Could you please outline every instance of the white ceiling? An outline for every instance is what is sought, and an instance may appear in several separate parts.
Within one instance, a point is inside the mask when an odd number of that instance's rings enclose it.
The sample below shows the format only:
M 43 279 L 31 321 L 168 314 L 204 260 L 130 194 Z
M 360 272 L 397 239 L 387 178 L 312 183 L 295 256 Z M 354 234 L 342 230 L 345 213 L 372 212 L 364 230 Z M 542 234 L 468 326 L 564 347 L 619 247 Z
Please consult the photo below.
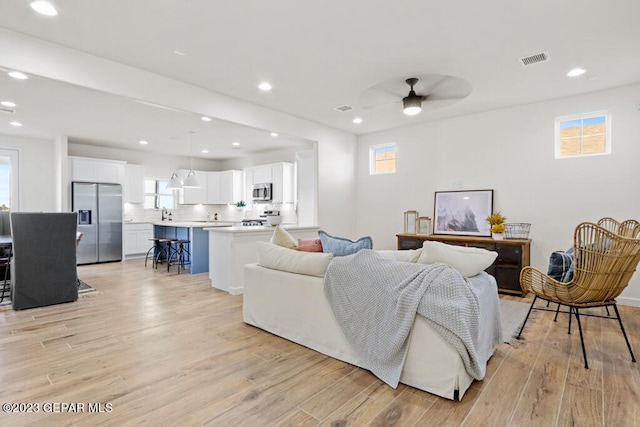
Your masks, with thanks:
M 202 0 L 111 0 L 107 1 L 51 0 L 59 12 L 57 17 L 45 17 L 32 12 L 28 0 L 7 0 L 0 2 L 0 27 L 195 86 L 205 93 L 217 93 L 351 133 L 362 134 L 437 119 L 610 88 L 640 81 L 640 24 L 640 2 L 636 0 L 566 0 L 510 1 L 486 0 L 482 2 L 397 0 L 341 1 L 258 0 L 226 1 Z M 10 98 L 19 104 L 14 115 L 0 114 L 0 133 L 49 138 L 67 134 L 71 141 L 172 153 L 172 136 L 185 143 L 188 130 L 195 130 L 195 149 L 210 148 L 209 158 L 228 158 L 264 149 L 309 144 L 295 135 L 270 137 L 270 129 L 254 129 L 219 120 L 207 124 L 199 120 L 200 111 L 160 109 L 134 101 L 126 96 L 99 92 L 76 84 L 43 77 L 17 82 L 3 74 L 0 78 L 0 99 Z M 458 77 L 471 83 L 471 94 L 462 101 L 439 108 L 426 108 L 419 116 L 403 116 L 400 104 L 385 94 L 379 107 L 365 108 L 359 104 L 370 89 L 397 80 L 401 88 L 407 77 L 440 74 Z M 523 68 L 518 59 L 545 51 L 551 60 Z M 588 73 L 574 79 L 565 76 L 573 67 L 584 67 Z M 269 81 L 274 89 L 266 94 L 256 88 L 261 80 Z M 5 123 L 18 117 L 25 126 L 15 129 Z M 140 138 L 153 142 L 148 149 L 135 146 Z M 230 150 L 230 141 L 241 141 L 243 150 Z M 334 108 L 345 104 L 355 108 L 343 114 Z M 363 124 L 355 125 L 352 118 L 362 116 Z M 0 67 L 7 67 L 0 52 Z

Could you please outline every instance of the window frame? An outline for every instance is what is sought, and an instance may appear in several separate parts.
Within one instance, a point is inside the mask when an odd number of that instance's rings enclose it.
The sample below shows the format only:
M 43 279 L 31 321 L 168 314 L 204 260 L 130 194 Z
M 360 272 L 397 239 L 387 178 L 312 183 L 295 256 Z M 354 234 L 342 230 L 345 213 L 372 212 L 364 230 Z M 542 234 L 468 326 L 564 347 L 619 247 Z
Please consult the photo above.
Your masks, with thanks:
M 606 110 L 602 110 L 592 112 L 568 115 L 555 117 L 554 144 L 554 153 L 555 159 L 563 159 L 580 158 L 607 155 L 611 154 L 611 148 L 612 142 L 611 138 L 612 120 L 610 111 Z M 579 154 L 571 155 L 561 155 L 561 123 L 574 120 L 581 120 L 581 123 L 588 119 L 596 118 L 599 117 L 605 117 L 605 131 L 604 135 L 605 139 L 605 143 L 604 152 L 596 153 L 583 153 L 582 143 L 583 135 L 581 134 L 580 139 L 581 149 Z M 580 126 L 584 128 L 584 123 Z
M 144 199 L 145 197 L 144 209 L 152 209 L 156 210 L 160 209 L 164 207 L 168 209 L 176 209 L 176 194 L 174 190 L 165 189 L 165 192 L 161 192 L 160 185 L 161 187 L 161 182 L 165 182 L 165 187 L 169 180 L 151 179 L 145 179 L 145 188 Z M 160 197 L 171 197 L 171 203 L 167 206 L 160 206 Z M 154 181 L 154 192 L 150 193 L 146 191 L 146 185 L 148 181 Z M 148 207 L 146 201 L 147 197 L 154 197 L 153 207 Z
M 0 148 L 0 157 L 5 157 L 9 159 L 8 163 L 10 167 L 9 186 L 8 191 L 9 189 L 10 211 L 16 212 L 20 211 L 20 154 L 21 154 L 19 149 L 7 148 Z
M 369 148 L 369 175 L 379 175 L 392 174 L 397 172 L 397 162 L 398 158 L 397 156 L 398 150 L 398 146 L 395 142 L 372 145 Z M 394 170 L 390 171 L 382 171 L 380 172 L 376 171 L 376 150 L 381 148 L 393 148 L 396 154 L 395 157 L 395 165 Z

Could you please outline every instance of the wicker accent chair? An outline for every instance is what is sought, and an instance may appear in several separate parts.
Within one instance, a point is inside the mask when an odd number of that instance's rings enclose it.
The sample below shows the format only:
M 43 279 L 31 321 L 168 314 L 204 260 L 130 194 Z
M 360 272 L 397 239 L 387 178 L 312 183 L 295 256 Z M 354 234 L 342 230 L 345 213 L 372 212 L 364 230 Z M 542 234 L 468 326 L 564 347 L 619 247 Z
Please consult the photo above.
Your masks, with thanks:
M 618 320 L 633 362 L 637 362 L 626 334 L 615 300 L 626 287 L 640 260 L 640 239 L 626 237 L 593 223 L 585 222 L 576 227 L 574 235 L 574 275 L 572 280 L 566 283 L 558 281 L 532 267 L 525 267 L 520 273 L 520 282 L 523 290 L 534 294 L 534 299 L 517 337 L 520 338 L 532 309 L 543 309 L 534 307 L 538 298 L 569 307 L 569 333 L 571 333 L 571 314 L 575 315 L 579 330 L 585 366 L 588 370 L 588 365 L 580 319 L 579 309 L 595 307 L 607 307 L 612 306 L 615 312 L 615 317 L 586 314 L 588 316 L 602 317 Z
M 640 224 L 637 220 L 631 219 L 626 220 L 621 222 L 609 217 L 605 217 L 598 221 L 598 225 L 608 230 L 625 237 L 636 238 L 640 237 Z

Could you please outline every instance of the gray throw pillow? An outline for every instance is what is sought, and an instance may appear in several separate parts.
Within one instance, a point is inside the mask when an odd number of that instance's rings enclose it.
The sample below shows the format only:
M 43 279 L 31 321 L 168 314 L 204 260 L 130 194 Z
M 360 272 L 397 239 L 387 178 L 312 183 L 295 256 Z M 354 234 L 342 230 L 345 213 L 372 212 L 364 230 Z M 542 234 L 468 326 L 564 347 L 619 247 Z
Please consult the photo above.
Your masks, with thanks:
M 549 264 L 547 275 L 561 282 L 567 282 L 572 281 L 574 270 L 573 247 L 565 252 L 561 251 L 556 251 L 551 254 Z

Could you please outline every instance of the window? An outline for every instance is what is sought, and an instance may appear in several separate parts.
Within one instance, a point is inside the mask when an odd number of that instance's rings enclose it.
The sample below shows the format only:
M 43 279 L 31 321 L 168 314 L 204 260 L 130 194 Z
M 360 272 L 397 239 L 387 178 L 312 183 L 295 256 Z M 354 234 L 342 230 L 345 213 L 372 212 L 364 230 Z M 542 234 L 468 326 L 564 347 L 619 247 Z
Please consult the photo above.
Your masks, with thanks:
M 566 158 L 606 154 L 610 154 L 611 138 L 611 120 L 609 112 L 596 112 L 592 113 L 560 117 L 556 118 L 555 123 L 556 134 L 555 141 L 555 158 Z
M 394 143 L 372 146 L 370 147 L 370 174 L 375 174 L 396 173 L 396 157 L 397 147 Z
M 145 180 L 145 196 L 144 209 L 158 209 L 164 207 L 171 209 L 175 208 L 173 190 L 165 188 L 170 180 Z
M 19 209 L 18 196 L 18 150 L 0 149 L 0 210 L 9 210 L 18 211 Z

